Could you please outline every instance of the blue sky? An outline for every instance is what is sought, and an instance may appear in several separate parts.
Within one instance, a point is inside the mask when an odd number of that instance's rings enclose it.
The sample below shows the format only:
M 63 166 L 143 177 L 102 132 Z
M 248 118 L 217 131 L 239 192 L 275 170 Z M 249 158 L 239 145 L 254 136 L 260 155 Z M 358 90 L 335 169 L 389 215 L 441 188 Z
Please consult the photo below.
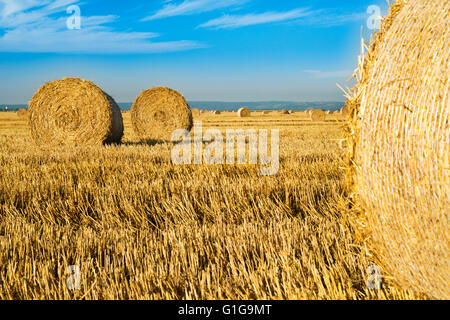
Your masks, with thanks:
M 242 101 L 282 100 L 287 101 L 339 101 L 345 99 L 335 83 L 351 86 L 346 81 L 355 69 L 360 48 L 361 27 L 366 40 L 373 31 L 368 23 L 377 13 L 369 8 L 372 4 L 378 6 L 383 16 L 387 11 L 387 4 L 385 0 L 194 0 L 107 1 L 103 0 L 0 0 L 0 104 L 26 103 L 40 86 L 46 82 L 66 77 L 80 77 L 94 81 L 119 102 L 133 101 L 140 91 L 155 86 L 168 86 L 178 90 L 189 100 Z M 72 10 L 74 5 L 81 10 L 80 28 L 69 29 L 76 11 Z

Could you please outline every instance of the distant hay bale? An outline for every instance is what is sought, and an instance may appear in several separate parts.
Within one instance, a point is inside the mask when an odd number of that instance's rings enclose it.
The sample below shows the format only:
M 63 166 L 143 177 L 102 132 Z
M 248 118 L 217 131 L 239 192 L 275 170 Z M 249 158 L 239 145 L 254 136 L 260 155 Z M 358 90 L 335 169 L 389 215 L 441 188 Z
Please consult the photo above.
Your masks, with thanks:
M 150 140 L 170 140 L 173 132 L 178 129 L 184 129 L 190 131 L 193 125 L 193 120 L 192 113 L 188 104 L 184 97 L 178 92 L 172 89 L 165 87 L 155 87 L 144 91 L 137 97 L 132 106 L 132 116 L 131 114 L 133 128 L 135 132 L 141 139 Z
M 200 116 L 201 113 L 199 109 L 195 108 L 190 111 L 192 111 L 192 115 L 195 116 Z
M 280 109 L 280 114 L 285 115 L 290 113 L 285 109 L 282 109 L 281 111 Z
M 351 109 L 351 107 L 350 106 L 346 104 L 343 108 L 340 109 L 340 114 L 342 114 L 344 116 L 349 116 Z
M 238 111 L 238 116 L 241 117 L 250 117 L 251 115 L 251 113 L 249 109 L 245 108 L 240 108 Z
M 23 119 L 27 119 L 28 117 L 28 110 L 24 108 L 19 108 L 21 109 L 18 109 L 16 113 L 19 118 Z
M 209 112 L 206 110 L 202 110 L 201 109 L 200 114 L 205 114 Z
M 293 114 L 296 112 L 293 110 L 289 110 L 288 112 L 289 114 Z
M 402 0 L 391 5 L 388 17 L 383 21 L 380 31 L 376 34 L 359 66 L 359 81 L 346 105 L 350 108 L 350 141 L 349 174 L 350 190 L 364 211 L 366 230 L 371 236 L 377 258 L 382 262 L 383 272 L 394 278 L 397 283 L 414 289 L 436 299 L 450 299 L 449 184 L 449 166 L 450 144 L 449 109 L 450 40 L 449 25 L 450 0 Z
M 221 115 L 221 112 L 216 110 L 216 111 L 211 112 L 215 115 Z
M 310 113 L 310 120 L 314 122 L 325 121 L 326 117 L 326 115 L 324 111 L 320 110 L 312 110 Z
M 80 145 L 90 145 L 120 142 L 123 135 L 123 120 L 119 107 L 111 97 L 90 81 L 76 78 L 63 78 L 65 79 L 50 82 L 42 86 L 33 96 L 29 104 L 29 122 L 32 136 L 38 144 L 49 145 L 73 144 Z

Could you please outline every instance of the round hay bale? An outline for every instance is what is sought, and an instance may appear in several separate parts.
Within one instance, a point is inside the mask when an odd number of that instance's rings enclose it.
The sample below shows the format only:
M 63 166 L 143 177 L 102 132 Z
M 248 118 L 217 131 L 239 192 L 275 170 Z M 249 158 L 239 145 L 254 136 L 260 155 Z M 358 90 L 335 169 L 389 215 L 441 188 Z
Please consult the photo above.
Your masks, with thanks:
M 282 109 L 281 111 L 280 109 L 280 114 L 285 115 L 290 113 L 285 109 Z
M 251 115 L 251 113 L 249 109 L 245 108 L 240 108 L 238 111 L 238 116 L 241 117 L 250 117 Z
M 450 43 L 449 22 L 450 0 L 407 0 L 391 5 L 389 14 L 371 43 L 364 59 L 359 67 L 359 81 L 346 105 L 351 106 L 350 141 L 349 174 L 351 191 L 365 212 L 366 231 L 371 235 L 375 252 L 385 273 L 395 278 L 396 282 L 416 290 L 436 299 L 450 299 L 449 189 L 450 181 L 449 161 L 450 149 L 449 106 Z
M 342 108 L 340 110 L 340 114 L 344 116 L 349 116 L 351 110 L 351 106 L 347 104 Z
M 289 110 L 288 114 L 289 113 L 290 114 L 294 114 L 296 112 L 293 110 Z
M 314 122 L 325 121 L 326 117 L 326 115 L 324 111 L 320 110 L 312 110 L 310 113 L 310 120 Z
M 173 132 L 178 129 L 184 129 L 190 131 L 193 125 L 192 113 L 188 104 L 184 97 L 176 91 L 165 87 L 155 87 L 144 91 L 137 97 L 132 106 L 132 122 L 134 131 L 141 139 L 150 140 L 170 140 Z
M 123 120 L 119 107 L 111 97 L 90 81 L 77 78 L 63 78 L 65 79 L 50 82 L 42 86 L 33 96 L 29 104 L 29 122 L 32 136 L 38 144 L 55 145 L 67 144 L 88 145 L 111 143 L 119 143 L 123 135 Z
M 219 111 L 213 111 L 212 113 L 215 115 L 221 115 L 221 112 Z
M 21 109 L 18 109 L 16 113 L 19 118 L 23 119 L 27 119 L 28 117 L 28 110 L 24 108 L 19 108 Z
M 200 116 L 201 113 L 199 109 L 195 108 L 190 111 L 192 111 L 192 115 L 195 116 Z

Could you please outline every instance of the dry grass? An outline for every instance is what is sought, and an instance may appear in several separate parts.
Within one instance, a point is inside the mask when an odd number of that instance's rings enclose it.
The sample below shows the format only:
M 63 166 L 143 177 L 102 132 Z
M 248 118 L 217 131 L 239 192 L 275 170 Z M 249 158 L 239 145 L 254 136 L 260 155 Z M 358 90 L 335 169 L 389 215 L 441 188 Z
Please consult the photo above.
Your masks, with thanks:
M 203 128 L 280 128 L 280 170 L 277 176 L 261 177 L 257 165 L 173 166 L 170 160 L 171 144 L 144 144 L 133 134 L 129 113 L 124 113 L 125 135 L 123 144 L 119 146 L 59 148 L 36 147 L 32 142 L 25 123 L 12 113 L 0 113 L 0 299 L 305 299 L 393 299 L 422 298 L 418 293 L 397 288 L 390 280 L 381 291 L 366 289 L 366 270 L 372 260 L 367 240 L 354 238 L 355 228 L 345 197 L 344 156 L 335 139 L 343 138 L 339 116 L 330 115 L 328 122 L 310 123 L 306 114 L 297 113 L 289 117 L 255 112 L 247 119 L 237 118 L 235 113 L 224 112 L 219 116 L 204 114 L 195 119 L 203 121 Z M 79 265 L 81 269 L 81 290 L 71 291 L 67 289 L 65 271 L 69 265 Z

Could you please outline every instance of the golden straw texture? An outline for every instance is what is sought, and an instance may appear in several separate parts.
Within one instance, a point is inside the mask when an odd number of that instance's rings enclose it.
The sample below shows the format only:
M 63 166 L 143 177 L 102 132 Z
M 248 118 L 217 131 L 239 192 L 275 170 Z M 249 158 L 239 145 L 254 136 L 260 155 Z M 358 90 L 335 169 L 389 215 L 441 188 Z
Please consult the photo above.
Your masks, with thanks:
M 398 282 L 422 291 L 432 298 L 450 299 L 449 193 L 450 189 L 449 170 L 450 139 L 449 120 L 450 0 L 410 0 L 397 2 L 391 6 L 390 12 L 372 41 L 367 52 L 360 60 L 357 85 L 351 92 L 347 105 L 351 107 L 351 123 L 349 127 L 351 142 L 350 170 L 352 189 L 365 212 L 367 228 L 372 235 L 376 251 L 386 272 Z
M 120 142 L 123 135 L 123 125 L 122 116 L 119 108 L 112 98 L 90 81 L 76 78 L 67 78 L 47 83 L 38 90 L 30 101 L 29 108 L 29 122 L 32 136 L 37 144 L 48 145 L 74 144 L 79 145 L 90 145 Z
M 183 96 L 175 90 L 164 87 L 156 87 L 144 91 L 137 97 L 132 106 L 131 114 L 133 127 L 136 134 L 143 139 L 150 140 L 162 140 L 167 141 L 171 139 L 172 132 L 178 129 L 184 129 L 190 131 L 193 125 L 193 120 L 191 111 L 187 102 Z

